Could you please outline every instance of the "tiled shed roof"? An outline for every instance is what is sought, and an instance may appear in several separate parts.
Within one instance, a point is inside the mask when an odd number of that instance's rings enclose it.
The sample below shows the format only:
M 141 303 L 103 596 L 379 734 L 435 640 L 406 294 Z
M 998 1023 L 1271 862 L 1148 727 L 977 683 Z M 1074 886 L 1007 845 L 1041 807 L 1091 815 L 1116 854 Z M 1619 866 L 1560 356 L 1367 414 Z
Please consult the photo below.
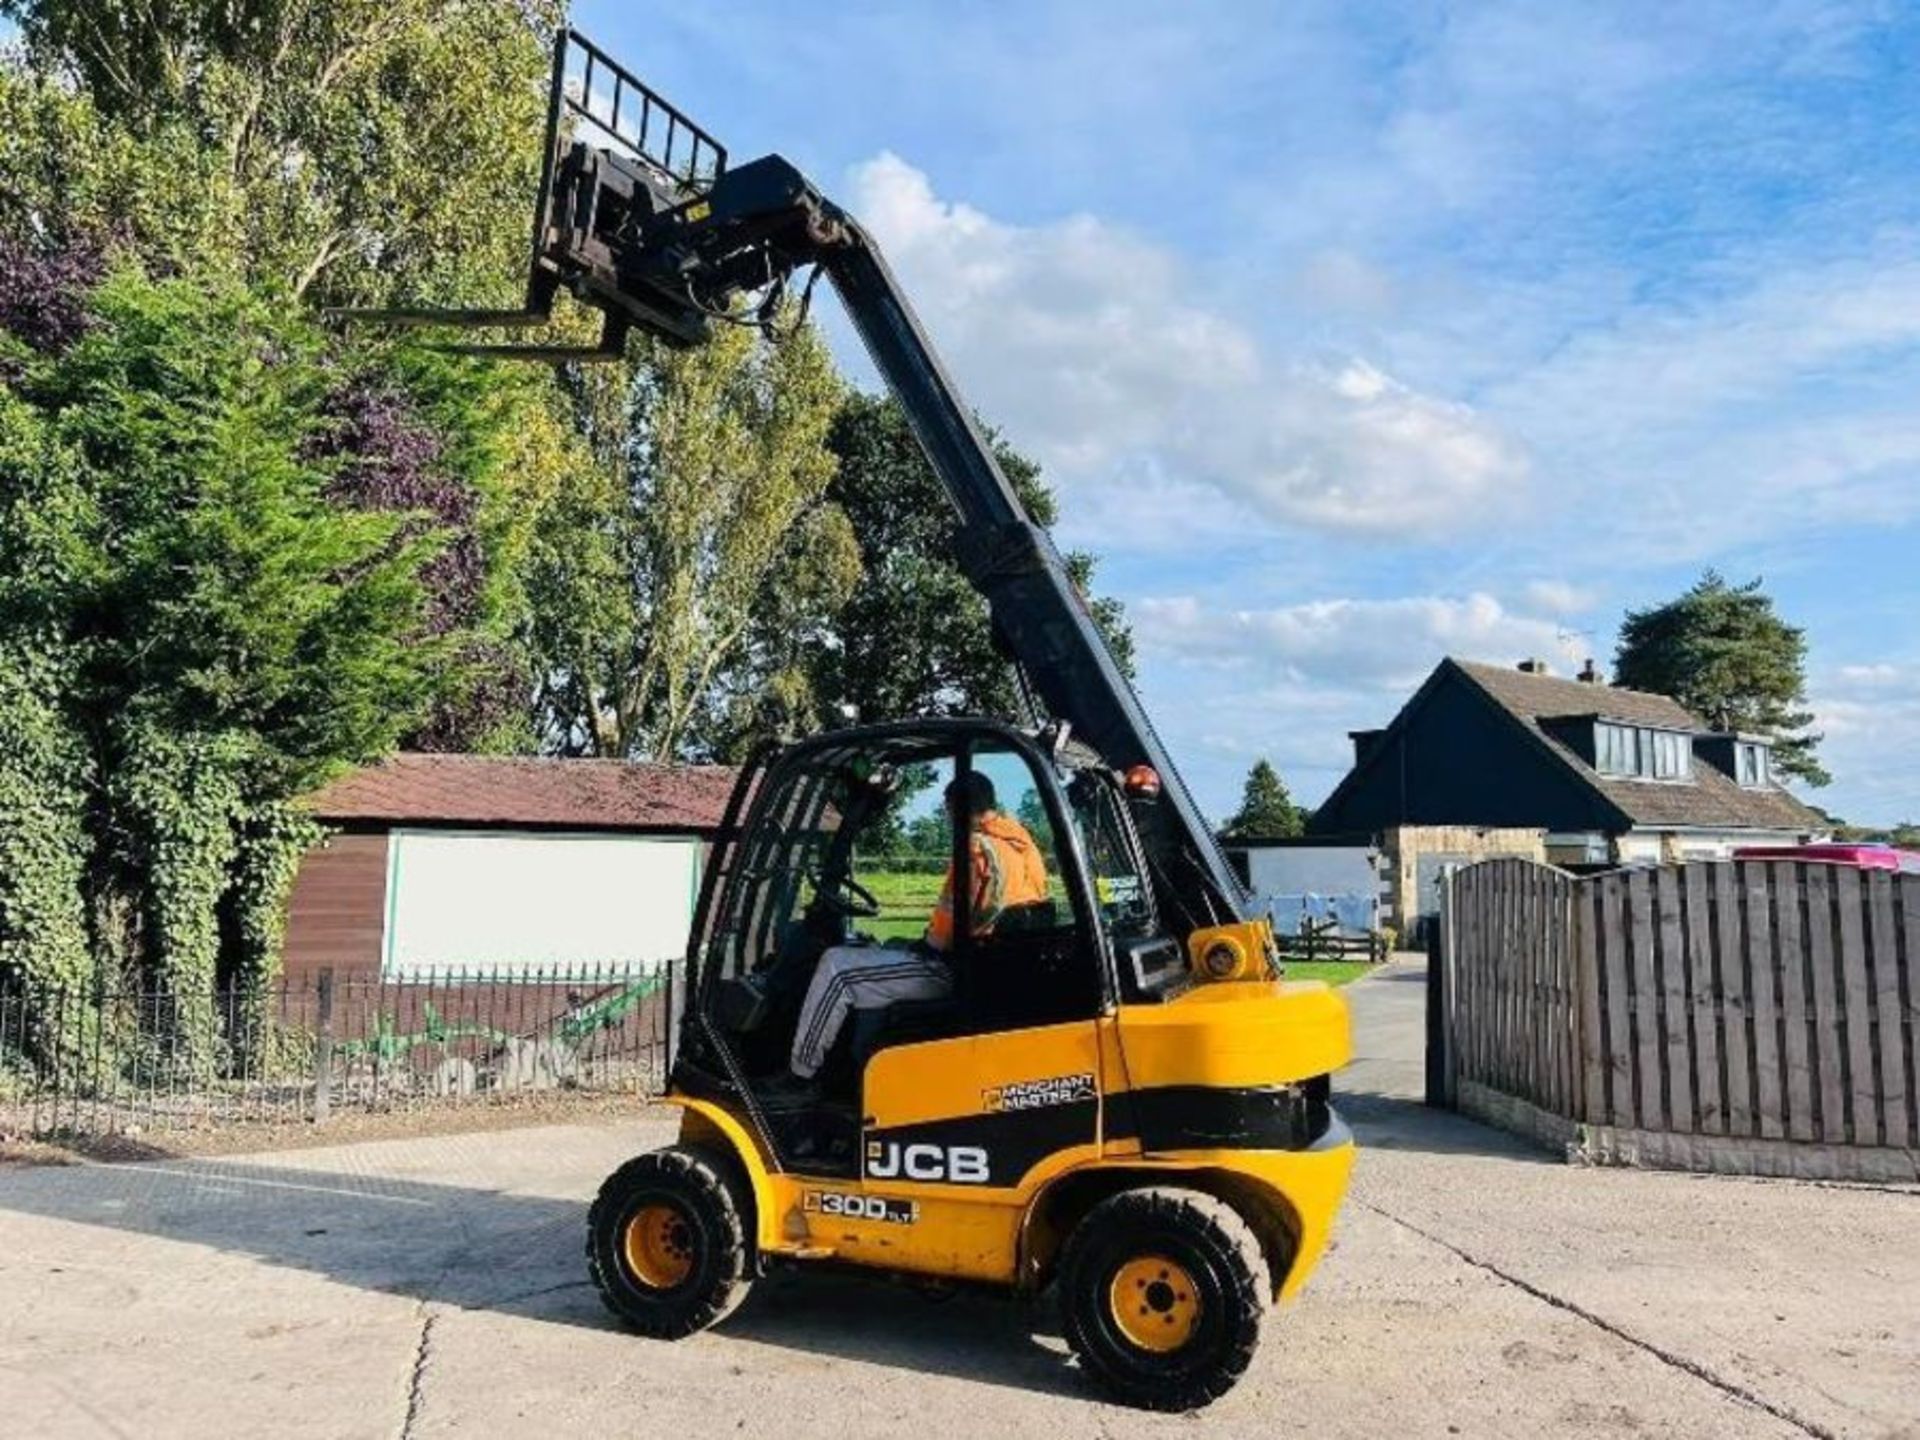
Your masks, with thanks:
M 401 754 L 336 780 L 304 801 L 311 814 L 324 821 L 698 832 L 717 831 L 736 776 L 731 767 L 657 764 L 608 760 L 428 754 Z

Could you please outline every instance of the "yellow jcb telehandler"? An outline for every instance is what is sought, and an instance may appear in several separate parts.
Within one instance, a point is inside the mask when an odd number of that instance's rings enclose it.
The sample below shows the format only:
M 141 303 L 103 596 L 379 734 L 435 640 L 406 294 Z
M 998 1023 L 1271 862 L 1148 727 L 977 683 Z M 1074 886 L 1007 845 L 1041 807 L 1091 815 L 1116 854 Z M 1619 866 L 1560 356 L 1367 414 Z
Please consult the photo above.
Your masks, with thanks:
M 832 1264 L 1023 1293 L 1055 1288 L 1072 1351 L 1117 1396 L 1153 1408 L 1190 1409 L 1222 1395 L 1248 1366 L 1269 1307 L 1298 1293 L 1324 1249 L 1354 1156 L 1351 1136 L 1329 1104 L 1329 1078 L 1351 1052 L 1345 1003 L 1324 985 L 1282 979 L 1270 927 L 1247 899 L 1045 533 L 1030 522 L 874 244 L 858 224 L 776 154 L 734 167 L 712 137 L 579 34 L 558 37 L 527 305 L 522 312 L 383 312 L 399 323 L 538 324 L 562 289 L 606 316 L 598 348 L 476 344 L 468 351 L 561 360 L 617 356 L 635 326 L 674 345 L 699 345 L 717 323 L 770 323 L 796 270 L 830 279 L 955 508 L 954 561 L 988 602 L 996 637 L 1033 700 L 1034 725 L 942 718 L 841 729 L 763 755 L 745 768 L 705 871 L 689 953 L 674 988 L 668 1100 L 682 1112 L 678 1144 L 631 1160 L 607 1180 L 591 1209 L 588 1262 L 607 1305 L 642 1334 L 671 1339 L 716 1323 L 771 1266 Z M 980 779 L 1045 856 L 1045 893 L 979 916 L 971 883 L 951 886 L 944 992 L 857 1011 L 812 1086 L 795 1088 L 787 1073 L 806 994 L 827 951 L 872 946 L 880 966 L 927 959 L 875 893 L 897 887 L 883 852 L 906 820 L 949 819 L 949 875 L 970 876 L 983 851 L 977 816 L 938 799 Z

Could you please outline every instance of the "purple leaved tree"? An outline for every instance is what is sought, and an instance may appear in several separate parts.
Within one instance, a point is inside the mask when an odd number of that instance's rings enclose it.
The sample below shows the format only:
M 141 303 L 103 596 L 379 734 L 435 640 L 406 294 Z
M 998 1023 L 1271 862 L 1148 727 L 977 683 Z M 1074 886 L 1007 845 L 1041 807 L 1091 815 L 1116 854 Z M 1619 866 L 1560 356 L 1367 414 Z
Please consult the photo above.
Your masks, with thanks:
M 100 278 L 105 264 L 102 249 L 89 241 L 77 240 L 60 245 L 41 245 L 19 235 L 0 231 L 0 328 L 35 350 L 57 355 L 85 333 L 90 320 L 87 295 Z
M 438 638 L 470 631 L 481 617 L 487 580 L 485 547 L 476 525 L 478 502 L 472 487 L 445 465 L 443 440 L 399 391 L 364 378 L 338 391 L 327 406 L 334 422 L 316 450 L 317 457 L 338 460 L 326 492 L 337 503 L 359 509 L 407 513 L 414 517 L 400 531 L 403 541 L 432 530 L 445 533 L 445 543 L 420 571 L 426 598 L 423 635 Z M 509 646 L 475 634 L 456 645 L 453 662 L 460 681 L 444 690 L 420 729 L 406 739 L 406 748 L 439 751 L 468 751 L 524 709 L 524 675 Z

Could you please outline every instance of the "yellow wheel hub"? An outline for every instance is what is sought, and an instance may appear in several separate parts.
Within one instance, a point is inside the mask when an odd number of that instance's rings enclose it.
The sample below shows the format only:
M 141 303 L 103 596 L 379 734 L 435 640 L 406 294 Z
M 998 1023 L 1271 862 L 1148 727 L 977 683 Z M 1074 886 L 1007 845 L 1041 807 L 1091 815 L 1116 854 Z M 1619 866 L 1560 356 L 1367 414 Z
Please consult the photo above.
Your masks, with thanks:
M 1176 1262 L 1162 1256 L 1144 1255 L 1123 1263 L 1116 1272 L 1109 1287 L 1109 1304 L 1116 1327 L 1126 1340 L 1144 1350 L 1162 1354 L 1178 1350 L 1192 1338 L 1202 1314 L 1196 1287 L 1188 1271 Z
M 692 1271 L 695 1257 L 693 1230 L 682 1213 L 671 1204 L 658 1203 L 643 1206 L 629 1219 L 622 1238 L 624 1258 L 632 1277 L 644 1286 L 658 1290 L 667 1290 L 683 1282 Z

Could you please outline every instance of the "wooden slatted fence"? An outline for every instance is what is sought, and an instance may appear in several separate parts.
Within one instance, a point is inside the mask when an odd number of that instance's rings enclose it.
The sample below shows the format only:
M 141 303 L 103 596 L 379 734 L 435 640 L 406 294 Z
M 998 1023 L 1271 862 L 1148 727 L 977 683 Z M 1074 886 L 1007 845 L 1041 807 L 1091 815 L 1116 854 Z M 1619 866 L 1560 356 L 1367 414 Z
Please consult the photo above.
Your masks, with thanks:
M 1617 871 L 1580 879 L 1527 861 L 1495 860 L 1464 868 L 1446 880 L 1442 1044 L 1450 1094 L 1480 1087 L 1580 1126 L 1712 1140 L 1920 1152 L 1920 877 L 1790 861 L 1700 862 Z

